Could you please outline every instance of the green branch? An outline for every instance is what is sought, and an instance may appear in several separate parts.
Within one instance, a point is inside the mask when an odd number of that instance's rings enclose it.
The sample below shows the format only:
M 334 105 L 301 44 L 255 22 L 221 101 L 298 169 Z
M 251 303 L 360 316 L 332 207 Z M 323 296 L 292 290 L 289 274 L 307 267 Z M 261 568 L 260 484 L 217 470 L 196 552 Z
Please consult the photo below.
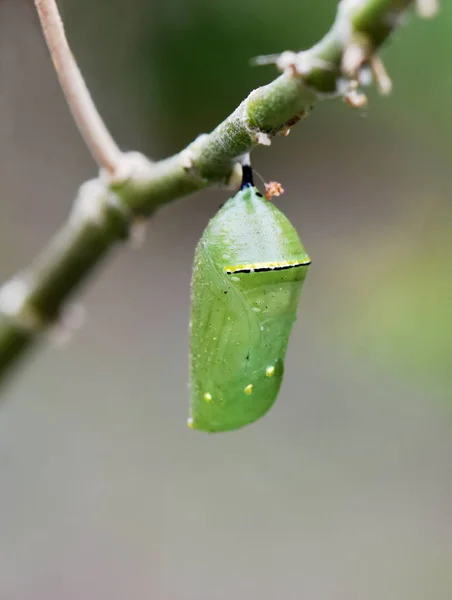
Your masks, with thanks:
M 136 223 L 152 213 L 157 207 L 210 185 L 225 185 L 234 183 L 234 168 L 239 157 L 260 145 L 269 145 L 272 137 L 278 134 L 285 135 L 296 122 L 305 117 L 316 102 L 329 97 L 343 97 L 351 106 L 362 106 L 366 99 L 359 87 L 365 75 L 373 74 L 373 80 L 382 91 L 388 91 L 390 83 L 376 52 L 403 20 L 414 0 L 341 0 L 335 22 L 326 36 L 311 49 L 297 54 L 286 52 L 273 60 L 283 73 L 271 83 L 253 91 L 228 118 L 210 134 L 201 136 L 179 154 L 154 164 L 138 153 L 119 155 L 119 161 L 111 140 L 102 132 L 105 141 L 104 146 L 112 158 L 98 178 L 82 185 L 68 221 L 44 251 L 29 268 L 0 287 L 0 380 L 51 325 L 64 326 L 66 301 L 114 246 L 130 236 Z M 84 137 L 94 137 L 84 118 L 82 105 L 79 122 L 85 123 Z M 417 5 L 426 13 L 433 0 L 418 0 Z M 44 13 L 52 3 L 36 0 L 38 9 Z M 97 147 L 93 139 L 90 147 Z

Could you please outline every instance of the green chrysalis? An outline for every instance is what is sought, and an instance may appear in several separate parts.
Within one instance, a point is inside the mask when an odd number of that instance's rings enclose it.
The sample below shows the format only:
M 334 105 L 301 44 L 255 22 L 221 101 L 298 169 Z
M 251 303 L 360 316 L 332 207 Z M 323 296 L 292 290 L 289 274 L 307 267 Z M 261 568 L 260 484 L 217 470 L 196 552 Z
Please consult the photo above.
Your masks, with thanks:
M 240 428 L 259 419 L 270 409 L 276 398 L 282 381 L 285 357 L 290 333 L 295 320 L 302 287 L 310 260 L 295 230 L 289 221 L 275 205 L 265 199 L 253 184 L 251 167 L 246 164 L 243 168 L 243 181 L 241 189 L 234 197 L 230 198 L 208 224 L 197 246 L 193 267 L 190 354 L 191 390 L 189 427 L 208 432 L 228 431 Z

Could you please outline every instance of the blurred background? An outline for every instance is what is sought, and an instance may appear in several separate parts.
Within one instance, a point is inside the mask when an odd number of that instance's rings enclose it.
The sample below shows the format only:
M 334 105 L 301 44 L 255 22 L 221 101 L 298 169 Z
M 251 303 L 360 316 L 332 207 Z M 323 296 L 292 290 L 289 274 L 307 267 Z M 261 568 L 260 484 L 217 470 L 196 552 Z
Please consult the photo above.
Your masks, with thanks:
M 253 153 L 253 164 L 266 180 L 279 180 L 287 191 L 277 202 L 297 228 L 313 260 L 288 355 L 285 379 L 278 402 L 263 420 L 238 432 L 210 436 L 187 429 L 189 288 L 192 256 L 204 226 L 228 194 L 217 190 L 205 191 L 162 208 L 151 221 L 145 246 L 138 252 L 126 248 L 116 252 L 85 289 L 86 325 L 64 351 L 46 344 L 10 380 L 0 412 L 0 600 L 250 599 L 369 600 L 450 600 L 452 596 L 452 232 L 450 35 L 452 8 L 446 1 L 438 17 L 430 22 L 413 18 L 382 53 L 395 86 L 388 100 L 371 91 L 368 110 L 355 112 L 339 101 L 322 103 L 291 135 Z M 255 87 L 269 82 L 276 74 L 274 67 L 251 68 L 248 60 L 256 55 L 309 47 L 327 31 L 335 15 L 336 1 L 176 0 L 67 0 L 60 2 L 69 39 L 103 116 L 123 149 L 138 149 L 157 159 L 179 150 L 200 133 L 210 131 Z M 0 0 L 0 277 L 4 280 L 30 261 L 66 218 L 79 183 L 97 173 L 64 104 L 30 0 Z

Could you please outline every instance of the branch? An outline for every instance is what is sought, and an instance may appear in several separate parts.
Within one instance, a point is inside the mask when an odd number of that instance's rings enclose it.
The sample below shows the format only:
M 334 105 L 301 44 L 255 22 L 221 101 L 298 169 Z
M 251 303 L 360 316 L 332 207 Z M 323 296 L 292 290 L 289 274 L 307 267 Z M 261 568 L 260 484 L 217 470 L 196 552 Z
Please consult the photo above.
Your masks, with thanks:
M 121 154 L 100 120 L 62 35 L 63 29 L 51 7 L 52 1 L 36 0 L 53 59 L 73 112 L 92 152 L 107 169 L 96 179 L 82 185 L 68 221 L 38 259 L 24 272 L 19 274 L 0 288 L 0 379 L 30 349 L 49 325 L 65 323 L 64 307 L 69 297 L 115 244 L 128 238 L 133 232 L 135 222 L 151 214 L 159 206 L 209 185 L 226 185 L 234 182 L 234 166 L 239 157 L 260 145 L 269 145 L 276 134 L 286 135 L 295 123 L 306 116 L 315 103 L 325 98 L 342 97 L 352 106 L 360 106 L 367 101 L 361 88 L 364 83 L 373 79 L 384 94 L 390 89 L 390 81 L 376 53 L 380 47 L 403 21 L 410 6 L 415 3 L 420 13 L 430 14 L 436 3 L 431 0 L 341 0 L 335 22 L 327 35 L 311 49 L 300 53 L 285 52 L 279 56 L 258 61 L 274 61 L 283 74 L 271 83 L 252 92 L 229 117 L 210 134 L 201 136 L 180 153 L 157 163 L 152 163 L 139 153 Z

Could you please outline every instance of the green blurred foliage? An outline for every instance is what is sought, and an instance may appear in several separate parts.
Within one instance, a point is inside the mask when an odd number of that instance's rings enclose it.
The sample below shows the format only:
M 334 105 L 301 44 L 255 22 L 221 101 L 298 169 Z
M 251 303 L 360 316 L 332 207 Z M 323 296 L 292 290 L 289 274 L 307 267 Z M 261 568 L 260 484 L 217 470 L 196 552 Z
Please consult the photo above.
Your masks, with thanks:
M 451 203 L 433 197 L 420 206 L 413 202 L 408 212 L 409 217 L 400 218 L 379 235 L 363 241 L 362 246 L 358 251 L 342 257 L 351 272 L 346 284 L 337 282 L 340 295 L 341 310 L 336 314 L 337 321 L 335 325 L 342 339 L 347 338 L 352 347 L 365 349 L 366 356 L 398 374 L 416 379 L 428 387 L 445 384 L 450 388 L 452 381 L 452 209 Z
M 272 54 L 286 47 L 297 48 L 301 42 L 309 45 L 315 42 L 328 27 L 334 13 L 334 1 L 325 2 L 320 12 L 311 0 L 304 8 L 310 15 L 308 19 L 298 20 L 299 6 L 291 0 L 266 5 L 264 11 L 261 3 L 256 1 L 245 2 L 238 0 L 214 3 L 206 0 L 197 0 L 185 6 L 185 11 L 174 11 L 160 10 L 151 35 L 143 37 L 141 49 L 147 63 L 158 69 L 157 103 L 156 107 L 163 120 L 161 125 L 167 130 L 175 130 L 168 124 L 177 122 L 180 126 L 179 136 L 190 138 L 205 130 L 210 130 L 232 110 L 251 90 L 274 76 L 274 72 L 250 67 L 250 59 L 257 54 Z M 329 13 L 324 7 L 331 6 Z
M 327 31 L 334 17 L 336 1 L 330 0 L 321 3 L 311 0 L 303 3 L 304 19 L 299 19 L 300 9 L 299 3 L 292 0 L 283 0 L 263 6 L 256 0 L 217 2 L 206 0 L 171 0 L 160 4 L 135 0 L 132 16 L 127 15 L 126 3 L 121 0 L 95 3 L 94 18 L 86 23 L 86 12 L 79 7 L 84 3 L 87 8 L 91 2 L 67 0 L 64 6 L 69 31 L 74 37 L 79 55 L 89 60 L 88 68 L 101 72 L 103 79 L 113 77 L 112 68 L 119 69 L 121 86 L 126 86 L 129 99 L 143 115 L 143 127 L 148 122 L 153 134 L 158 133 L 160 151 L 164 154 L 175 151 L 200 133 L 211 130 L 254 88 L 271 80 L 275 75 L 274 68 L 250 67 L 250 60 L 257 55 L 275 53 L 287 48 L 309 47 Z M 125 32 L 127 51 L 118 47 L 117 30 L 121 31 L 125 19 L 129 25 L 132 17 L 134 25 L 132 38 Z M 89 54 L 90 38 L 93 45 L 98 37 L 103 39 L 103 45 L 93 58 Z
M 452 3 L 442 1 L 440 11 L 434 22 L 413 17 L 394 39 L 394 43 L 390 47 L 390 71 L 395 83 L 395 92 L 391 98 L 390 109 L 396 108 L 399 126 L 408 129 L 415 127 L 419 130 L 420 135 L 424 135 L 442 145 L 445 151 L 452 149 L 452 121 L 450 117 L 450 103 L 452 96 L 452 79 L 447 76 L 447 65 L 452 57 L 452 50 L 450 44 L 450 34 L 452 26 Z M 395 118 L 386 109 L 386 119 Z

